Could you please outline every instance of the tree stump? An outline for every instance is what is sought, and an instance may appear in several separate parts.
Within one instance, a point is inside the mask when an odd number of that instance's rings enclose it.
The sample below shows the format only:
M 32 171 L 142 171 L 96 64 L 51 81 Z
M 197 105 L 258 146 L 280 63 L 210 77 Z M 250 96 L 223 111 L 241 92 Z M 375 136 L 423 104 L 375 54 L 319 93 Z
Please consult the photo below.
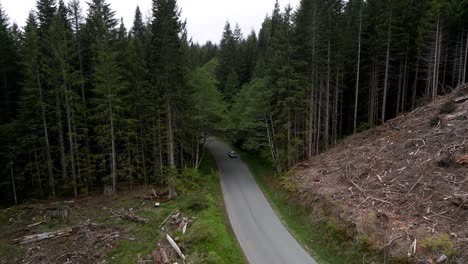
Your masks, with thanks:
M 112 187 L 113 186 L 104 186 L 104 195 L 107 196 L 111 196 L 115 195 L 115 193 Z

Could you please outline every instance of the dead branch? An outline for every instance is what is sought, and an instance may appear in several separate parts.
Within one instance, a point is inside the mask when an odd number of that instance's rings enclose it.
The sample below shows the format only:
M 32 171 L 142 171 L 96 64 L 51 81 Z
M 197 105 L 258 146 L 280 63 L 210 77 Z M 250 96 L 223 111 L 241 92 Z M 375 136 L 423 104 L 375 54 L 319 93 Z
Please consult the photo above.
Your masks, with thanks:
M 422 179 L 423 175 L 422 174 L 418 180 L 417 180 L 415 184 L 413 184 L 413 185 L 407 193 L 406 196 L 408 196 L 420 181 Z
M 168 242 L 169 242 L 172 247 L 181 258 L 185 261 L 185 257 L 176 243 L 170 236 L 169 234 L 166 234 L 166 238 Z
M 171 216 L 175 210 L 175 208 L 166 218 L 160 225 L 159 227 L 162 227 Z
M 45 221 L 41 221 L 41 222 L 34 223 L 27 226 L 29 228 L 31 228 L 42 224 L 46 222 Z
M 385 246 L 385 248 L 389 247 L 394 241 L 403 237 L 403 235 L 399 235 L 401 236 L 398 236 L 390 240 Z

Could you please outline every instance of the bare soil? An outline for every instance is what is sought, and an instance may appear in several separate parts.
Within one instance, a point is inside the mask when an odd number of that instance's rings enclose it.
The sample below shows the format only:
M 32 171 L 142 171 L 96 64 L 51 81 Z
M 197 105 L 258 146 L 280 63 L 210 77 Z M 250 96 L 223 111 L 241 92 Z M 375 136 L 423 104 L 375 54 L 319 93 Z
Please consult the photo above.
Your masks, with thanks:
M 287 183 L 289 189 L 294 191 L 304 207 L 308 207 L 311 213 L 324 212 L 323 217 L 334 216 L 342 225 L 351 226 L 357 230 L 355 236 L 365 240 L 370 246 L 387 252 L 390 259 L 422 263 L 434 263 L 444 254 L 448 256 L 448 263 L 468 263 L 468 100 L 454 101 L 468 95 L 468 86 L 462 86 L 452 93 L 427 105 L 389 121 L 384 125 L 350 137 L 329 151 L 308 161 L 297 165 Z M 322 206 L 322 210 L 317 210 L 317 206 Z

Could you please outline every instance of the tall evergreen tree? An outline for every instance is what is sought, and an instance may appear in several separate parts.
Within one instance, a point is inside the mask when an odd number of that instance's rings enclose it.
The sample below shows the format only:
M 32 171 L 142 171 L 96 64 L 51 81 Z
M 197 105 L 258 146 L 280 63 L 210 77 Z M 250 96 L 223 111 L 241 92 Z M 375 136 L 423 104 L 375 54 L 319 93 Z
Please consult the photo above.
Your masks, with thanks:
M 19 66 L 18 68 L 17 62 L 18 58 L 16 42 L 14 36 L 10 30 L 7 16 L 2 6 L 0 4 L 0 88 L 0 124 L 10 121 L 14 118 L 17 98 L 19 94 L 19 88 L 17 87 Z
M 177 7 L 176 0 L 153 0 L 153 19 L 152 26 L 151 55 L 150 62 L 151 70 L 150 74 L 152 87 L 158 90 L 163 102 L 164 109 L 157 109 L 164 112 L 166 124 L 167 154 L 168 172 L 169 176 L 168 180 L 169 194 L 169 198 L 175 198 L 177 194 L 175 187 L 175 180 L 177 172 L 176 161 L 176 135 L 174 130 L 177 128 L 177 111 L 183 111 L 184 106 L 183 89 L 184 88 L 183 45 L 181 35 L 184 30 Z

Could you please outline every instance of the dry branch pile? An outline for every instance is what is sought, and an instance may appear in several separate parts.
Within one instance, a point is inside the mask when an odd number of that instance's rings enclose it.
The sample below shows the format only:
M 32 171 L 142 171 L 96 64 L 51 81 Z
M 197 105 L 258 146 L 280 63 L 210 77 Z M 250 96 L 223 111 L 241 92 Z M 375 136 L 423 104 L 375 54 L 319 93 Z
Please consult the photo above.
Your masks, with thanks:
M 305 201 L 304 206 L 314 208 L 319 200 L 327 200 L 336 205 L 341 205 L 341 209 L 335 216 L 352 223 L 358 231 L 368 236 L 372 243 L 380 248 L 389 247 L 394 254 L 400 254 L 408 250 L 415 241 L 422 238 L 448 234 L 461 253 L 461 257 L 468 261 L 468 244 L 468 86 L 460 87 L 452 94 L 426 106 L 418 108 L 412 112 L 390 121 L 385 125 L 351 137 L 326 153 L 307 162 L 298 165 L 290 181 L 296 189 L 300 200 Z M 418 243 L 414 248 L 418 257 L 425 253 Z
M 115 242 L 120 236 L 121 230 L 114 228 L 110 228 L 94 224 L 85 224 L 51 232 L 26 236 L 15 240 L 12 242 L 23 244 L 32 243 L 22 261 L 24 263 L 96 263 L 104 258 L 108 252 L 115 247 Z

